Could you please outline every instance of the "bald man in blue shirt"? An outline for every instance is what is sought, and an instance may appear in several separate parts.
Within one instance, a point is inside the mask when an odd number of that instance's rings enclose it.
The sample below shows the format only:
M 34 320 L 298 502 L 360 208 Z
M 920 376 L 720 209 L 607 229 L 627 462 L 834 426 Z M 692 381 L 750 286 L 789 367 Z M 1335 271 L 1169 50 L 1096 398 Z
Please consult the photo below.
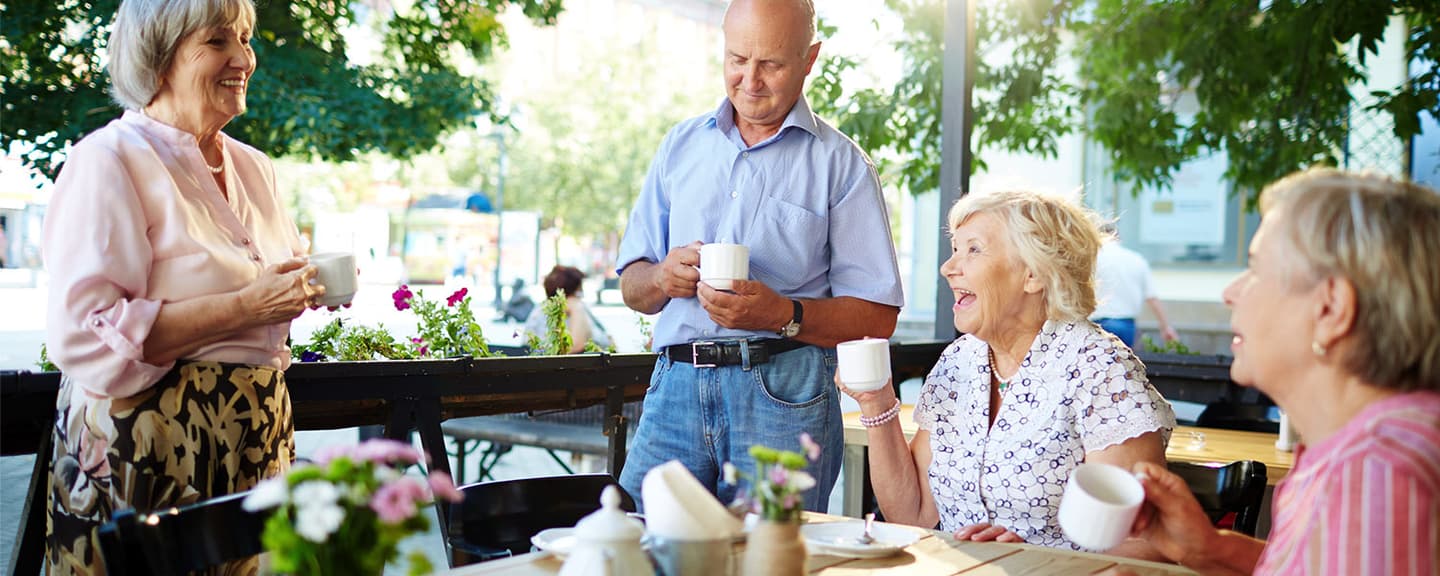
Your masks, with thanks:
M 844 441 L 838 394 L 833 381 L 836 343 L 867 336 L 887 338 L 893 333 L 903 298 L 887 214 L 875 167 L 855 143 L 814 115 L 801 93 L 818 54 L 813 3 L 808 0 L 734 0 L 724 18 L 726 97 L 715 110 L 680 123 L 668 133 L 655 157 L 621 243 L 618 267 L 625 304 L 641 313 L 660 314 L 654 330 L 654 348 L 660 353 L 621 485 L 644 506 L 640 487 L 644 474 L 657 465 L 677 458 L 723 502 L 734 498 L 736 487 L 719 482 L 724 462 L 754 471 L 751 444 L 798 451 L 802 431 L 822 446 L 822 456 L 810 466 L 818 486 L 805 494 L 805 509 L 823 512 L 839 471 Z M 700 245 L 718 242 L 743 243 L 750 251 L 750 281 L 736 281 L 732 291 L 719 291 L 699 281 Z

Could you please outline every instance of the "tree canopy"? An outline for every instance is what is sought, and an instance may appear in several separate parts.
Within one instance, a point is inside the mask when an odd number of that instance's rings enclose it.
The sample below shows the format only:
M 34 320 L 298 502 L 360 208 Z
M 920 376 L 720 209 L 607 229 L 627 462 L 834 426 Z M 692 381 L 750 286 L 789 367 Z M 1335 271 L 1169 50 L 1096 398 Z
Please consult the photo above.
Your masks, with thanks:
M 1263 185 L 1289 172 L 1315 164 L 1333 164 L 1345 141 L 1348 116 L 1359 105 L 1391 115 L 1396 138 L 1407 139 L 1419 133 L 1421 114 L 1440 115 L 1440 4 L 1430 0 L 1352 0 L 1344 3 L 1285 0 L 1231 2 L 1124 0 L 1012 0 L 980 4 L 977 16 L 978 54 L 975 69 L 973 146 L 978 167 L 983 168 L 983 150 L 992 148 L 1054 156 L 1058 138 L 1080 128 L 1106 148 L 1116 178 L 1144 186 L 1166 187 L 1183 161 L 1222 151 L 1229 161 L 1227 176 L 1253 200 Z M 893 152 L 898 184 L 916 194 L 938 187 L 944 0 L 885 0 L 903 21 L 904 35 L 896 44 L 906 63 L 906 73 L 893 89 L 846 92 L 838 81 L 843 71 L 858 64 L 844 57 L 825 60 L 811 89 L 813 104 L 868 150 Z M 1413 63 L 1408 81 L 1391 91 L 1374 93 L 1374 103 L 1357 103 L 1349 88 L 1366 77 L 1365 59 L 1372 58 L 1392 16 L 1405 21 L 1407 59 Z M 1193 115 L 1176 112 L 1178 93 L 1193 92 L 1200 110 Z M 1066 57 L 1080 65 L 1073 79 L 1056 65 Z
M 561 10 L 561 0 L 413 0 L 405 3 L 376 1 L 316 0 L 268 0 L 258 3 L 253 45 L 260 63 L 248 89 L 249 111 L 228 126 L 225 131 L 271 154 L 345 162 L 372 150 L 403 158 L 431 149 L 451 129 L 472 125 L 478 114 L 493 113 L 494 90 L 470 70 L 506 43 L 505 31 L 497 16 L 506 9 L 518 9 L 538 24 L 552 24 Z M 119 115 L 121 110 L 109 97 L 103 53 L 119 0 L 84 0 L 64 2 L 24 0 L 5 4 L 0 22 L 0 92 L 4 121 L 0 126 L 0 145 L 8 149 L 16 142 L 34 143 L 24 159 L 54 177 L 63 147 Z M 358 26 L 377 33 L 383 47 L 373 62 L 355 62 L 348 51 L 347 32 Z

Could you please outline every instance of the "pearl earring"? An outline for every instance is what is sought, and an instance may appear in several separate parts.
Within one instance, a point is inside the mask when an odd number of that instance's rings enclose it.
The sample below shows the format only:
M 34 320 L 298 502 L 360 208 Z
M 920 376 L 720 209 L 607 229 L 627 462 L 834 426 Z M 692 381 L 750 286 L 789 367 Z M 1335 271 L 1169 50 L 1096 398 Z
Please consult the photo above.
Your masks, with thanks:
M 1317 341 L 1312 341 L 1312 352 L 1318 357 L 1324 357 L 1327 351 L 1325 346 L 1321 344 Z

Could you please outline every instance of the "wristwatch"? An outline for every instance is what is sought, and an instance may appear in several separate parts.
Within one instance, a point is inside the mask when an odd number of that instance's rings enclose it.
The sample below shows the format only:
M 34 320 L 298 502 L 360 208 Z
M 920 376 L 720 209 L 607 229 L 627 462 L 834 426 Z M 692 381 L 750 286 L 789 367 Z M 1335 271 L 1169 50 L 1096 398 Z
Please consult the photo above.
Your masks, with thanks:
M 777 332 L 783 337 L 788 338 L 794 338 L 800 332 L 803 315 L 803 307 L 800 301 L 792 299 L 793 311 L 792 319 Z

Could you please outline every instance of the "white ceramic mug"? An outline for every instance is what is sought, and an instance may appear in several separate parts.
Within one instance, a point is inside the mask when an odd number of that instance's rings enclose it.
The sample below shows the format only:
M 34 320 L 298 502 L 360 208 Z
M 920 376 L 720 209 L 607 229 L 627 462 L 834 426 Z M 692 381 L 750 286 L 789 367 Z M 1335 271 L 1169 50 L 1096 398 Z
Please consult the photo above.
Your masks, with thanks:
M 700 249 L 700 262 L 701 280 L 717 290 L 733 290 L 733 280 L 748 280 L 748 264 L 749 252 L 748 247 L 739 244 L 719 243 L 703 244 Z
M 1124 541 L 1129 534 L 1133 523 L 1144 500 L 1144 487 L 1131 472 L 1116 466 L 1097 463 L 1085 463 L 1075 468 L 1066 484 L 1059 509 L 1058 519 L 1065 536 L 1080 547 L 1101 551 L 1110 549 Z
M 340 306 L 351 302 L 357 289 L 357 280 L 354 254 L 343 252 L 327 252 L 309 256 L 309 262 L 318 268 L 314 283 L 325 286 L 326 292 L 318 301 L 320 305 L 330 307 Z
M 865 392 L 881 388 L 891 376 L 890 355 L 890 344 L 888 340 L 879 338 L 865 338 L 843 342 L 837 345 L 837 372 L 840 382 L 849 389 L 856 392 Z

